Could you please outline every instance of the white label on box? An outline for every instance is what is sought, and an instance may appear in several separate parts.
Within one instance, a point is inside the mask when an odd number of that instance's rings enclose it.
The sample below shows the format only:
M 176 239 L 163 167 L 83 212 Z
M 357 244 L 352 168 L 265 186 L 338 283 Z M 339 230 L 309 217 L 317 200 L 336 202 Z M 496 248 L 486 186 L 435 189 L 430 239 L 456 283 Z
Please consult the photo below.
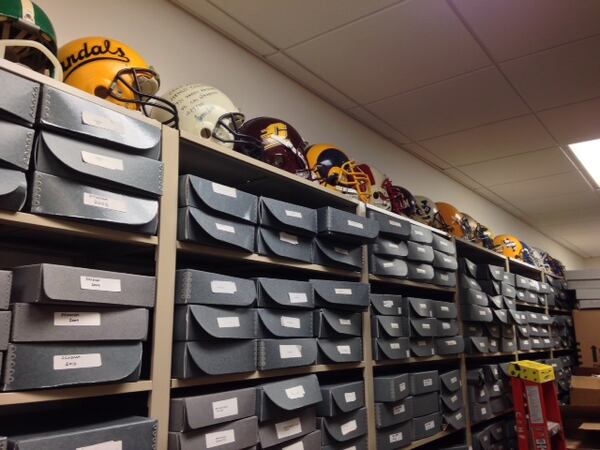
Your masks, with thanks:
M 404 413 L 406 410 L 406 408 L 404 404 L 400 404 L 402 405 L 395 406 L 393 409 L 393 415 L 396 415 Z
M 403 382 L 398 385 L 399 389 L 400 392 L 404 392 L 405 391 L 407 387 L 405 382 Z
M 237 191 L 235 188 L 228 186 L 223 185 L 218 183 L 212 182 L 212 188 L 213 192 L 218 194 L 227 196 L 233 198 L 237 198 Z
M 211 290 L 213 293 L 228 294 L 233 294 L 237 292 L 237 286 L 235 282 L 230 281 L 212 280 L 210 284 L 211 286 Z
M 283 359 L 302 358 L 302 345 L 279 345 L 280 358 Z
M 352 321 L 349 319 L 344 319 L 340 318 L 339 321 L 340 325 L 347 326 L 348 326 L 352 325 Z
M 217 230 L 222 231 L 229 233 L 236 234 L 235 227 L 225 224 L 223 224 L 215 222 L 215 226 Z
M 305 450 L 304 446 L 302 441 L 301 441 L 294 444 L 286 446 L 287 447 L 282 447 L 282 450 Z
M 125 213 L 127 212 L 127 205 L 125 200 L 120 196 L 113 196 L 101 195 L 85 192 L 83 194 L 83 202 L 85 205 Z
M 449 307 L 445 306 L 441 306 L 440 309 L 441 311 L 448 312 L 450 311 Z
M 496 392 L 500 392 L 500 390 L 499 386 L 495 384 L 493 387 L 493 391 Z
M 384 300 L 383 303 L 383 307 L 388 308 L 394 307 L 393 306 L 394 302 L 391 300 Z
M 353 420 L 341 425 L 340 430 L 343 436 L 344 436 L 354 431 L 358 428 L 356 420 Z
M 455 416 L 456 419 L 458 420 L 462 419 L 463 415 L 462 412 L 458 412 Z
M 447 342 L 446 340 L 446 345 L 449 346 L 455 346 L 457 345 L 457 341 L 455 340 L 448 340 Z
M 404 225 L 400 222 L 395 221 L 391 220 L 389 220 L 389 225 L 396 227 L 402 228 L 403 226 Z
M 457 401 L 458 401 L 458 397 L 459 396 L 455 395 L 451 397 L 450 400 L 453 403 Z
M 123 442 L 119 440 L 120 441 L 108 441 L 88 446 L 75 448 L 75 450 L 123 450 Z
M 108 292 L 122 292 L 121 279 L 104 278 L 89 276 L 80 276 L 80 285 L 81 289 L 86 290 L 90 290 Z
M 341 254 L 347 256 L 349 255 L 349 251 L 345 249 L 338 247 L 334 247 L 334 251 L 339 254 Z
M 308 301 L 307 294 L 305 293 L 299 293 L 289 292 L 288 294 L 290 303 L 294 304 L 299 303 L 307 303 Z
M 451 263 L 453 260 L 451 258 L 447 257 L 444 257 L 442 258 L 445 263 Z
M 454 384 L 458 382 L 458 378 L 456 377 L 452 377 L 450 380 L 451 383 Z
M 294 235 L 284 232 L 280 232 L 279 235 L 280 241 L 288 243 L 294 245 L 298 245 L 299 243 L 298 237 Z
M 399 247 L 399 245 L 395 243 L 391 242 L 389 242 L 387 243 L 388 247 L 395 249 L 398 249 Z
M 423 380 L 423 385 L 424 387 L 428 387 L 433 385 L 433 380 L 432 378 L 428 378 Z
M 449 275 L 445 274 L 441 274 L 439 275 L 442 280 L 447 281 L 449 280 Z
M 344 288 L 335 288 L 334 292 L 335 292 L 336 295 L 352 295 L 353 292 L 352 289 Z
M 398 315 L 402 315 L 402 307 L 398 307 L 397 309 L 397 313 Z
M 218 447 L 229 444 L 235 442 L 235 429 L 230 429 L 228 430 L 220 431 L 206 434 L 205 437 L 206 449 Z
M 54 326 L 101 326 L 101 313 L 97 312 L 54 312 Z
M 102 359 L 100 353 L 91 353 L 89 354 L 56 355 L 53 356 L 53 366 L 54 370 L 61 370 L 80 369 L 102 367 Z
M 240 321 L 238 316 L 231 316 L 227 317 L 217 317 L 217 323 L 219 328 L 239 328 L 240 326 Z
M 485 347 L 485 342 L 480 342 L 479 345 L 482 349 L 483 348 Z
M 421 268 L 417 268 L 416 270 L 418 273 L 425 274 L 426 272 L 426 270 Z
M 399 433 L 394 433 L 389 435 L 389 442 L 392 443 L 390 444 L 399 442 L 403 440 L 403 433 L 401 432 L 397 432 Z
M 435 421 L 431 420 L 433 421 L 426 422 L 424 426 L 426 431 L 432 430 L 435 426 Z
M 475 294 L 475 296 L 478 300 L 482 300 L 483 298 L 482 294 Z
M 238 405 L 238 401 L 237 397 L 233 397 L 233 398 L 212 402 L 213 418 L 218 419 L 237 415 L 239 412 Z
M 306 393 L 304 388 L 301 384 L 297 386 L 286 389 L 285 390 L 286 395 L 289 399 L 293 400 L 297 399 L 304 398 L 304 397 Z
M 352 447 L 348 447 L 344 449 L 341 450 L 357 450 L 356 446 L 350 446 Z
M 391 343 L 390 346 L 391 349 L 396 350 L 401 348 L 399 347 L 401 347 L 399 343 Z
M 487 413 L 487 408 L 483 407 L 482 407 L 480 411 L 481 413 L 481 415 L 486 415 Z
M 124 164 L 122 159 L 115 158 L 97 154 L 85 151 L 81 151 L 82 161 L 88 164 L 100 167 L 111 170 L 124 171 Z
M 357 399 L 356 393 L 354 392 L 348 392 L 344 394 L 344 395 L 346 403 L 351 403 L 356 401 Z
M 384 264 L 383 262 L 383 267 L 386 268 L 393 267 L 395 265 L 394 262 L 385 262 Z
M 451 328 L 451 324 L 447 322 L 442 322 L 442 329 L 447 330 Z
M 413 230 L 415 234 L 419 236 L 423 236 L 423 232 L 421 230 L 414 228 Z
M 349 226 L 360 229 L 364 229 L 364 227 L 362 223 L 351 220 L 348 220 L 347 223 Z
M 83 124 L 90 126 L 120 133 L 124 132 L 122 125 L 109 119 L 109 118 L 97 115 L 89 111 L 82 111 L 81 116 L 81 120 Z
M 289 317 L 285 316 L 281 316 L 280 320 L 281 322 L 281 326 L 287 328 L 301 329 L 301 322 L 299 318 Z
M 480 310 L 479 313 L 479 315 L 484 316 L 487 314 L 486 310 Z
M 350 355 L 351 353 L 351 347 L 347 345 L 338 345 L 337 348 L 338 353 L 342 355 Z
M 391 328 L 395 329 L 399 329 L 399 323 L 395 322 L 391 322 L 393 323 L 390 323 Z
M 424 247 L 417 247 L 417 252 L 425 253 L 426 251 Z
M 427 330 L 431 329 L 431 325 L 427 323 L 423 323 L 422 326 L 422 328 Z
M 301 212 L 297 211 L 289 210 L 285 210 L 285 212 L 286 216 L 294 218 L 302 219 L 303 217 Z
M 299 434 L 302 432 L 302 427 L 301 423 L 300 418 L 295 418 L 293 419 L 275 424 L 276 435 L 279 440 Z

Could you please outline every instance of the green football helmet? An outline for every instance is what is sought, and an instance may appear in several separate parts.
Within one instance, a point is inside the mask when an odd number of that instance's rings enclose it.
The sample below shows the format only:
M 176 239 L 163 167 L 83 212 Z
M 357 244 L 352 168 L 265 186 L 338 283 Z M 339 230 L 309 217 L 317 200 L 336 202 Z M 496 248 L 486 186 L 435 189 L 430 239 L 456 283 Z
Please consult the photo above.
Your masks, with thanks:
M 28 67 L 36 71 L 53 77 L 62 81 L 62 69 L 57 57 L 57 42 L 55 32 L 51 22 L 43 10 L 29 0 L 0 0 L 0 57 Z

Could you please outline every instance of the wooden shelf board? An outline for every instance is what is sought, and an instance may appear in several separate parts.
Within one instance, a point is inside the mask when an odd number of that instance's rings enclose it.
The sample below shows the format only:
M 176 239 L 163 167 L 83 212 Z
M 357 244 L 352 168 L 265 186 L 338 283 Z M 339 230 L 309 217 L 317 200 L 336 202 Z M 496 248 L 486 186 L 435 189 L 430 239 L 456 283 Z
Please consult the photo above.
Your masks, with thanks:
M 465 354 L 466 359 L 475 359 L 490 358 L 503 357 L 510 356 L 514 356 L 519 352 L 499 352 L 495 353 L 491 353 L 473 354 Z
M 249 253 L 232 249 L 217 247 L 213 247 L 195 243 L 178 241 L 177 246 L 178 252 L 185 254 L 191 254 L 209 256 L 219 259 L 241 261 L 266 266 L 280 267 L 311 272 L 329 274 L 343 277 L 354 278 L 359 278 L 361 273 L 336 268 L 290 260 L 275 257 L 265 256 L 254 253 Z
M 515 302 L 515 304 L 519 307 L 537 311 L 541 312 L 545 312 L 546 311 L 546 307 L 541 305 L 536 304 L 536 305 L 524 302 Z
M 462 247 L 462 250 L 465 250 L 470 253 L 479 254 L 483 257 L 495 259 L 504 263 L 507 259 L 505 256 L 492 250 L 486 248 L 474 243 L 460 239 L 455 239 L 457 247 Z
M 372 283 L 376 283 L 389 284 L 421 289 L 426 290 L 442 292 L 447 292 L 452 293 L 456 292 L 456 288 L 452 288 L 433 285 L 434 284 L 421 283 L 409 280 L 402 279 L 389 277 L 385 277 L 373 275 L 369 275 L 369 281 Z
M 361 369 L 365 367 L 364 361 L 360 363 L 346 363 L 338 364 L 318 365 L 281 369 L 266 371 L 260 371 L 237 374 L 208 376 L 183 380 L 177 379 L 171 379 L 171 388 L 180 388 L 228 383 L 252 380 L 259 380 L 285 376 L 311 374 L 329 372 L 335 372 L 348 370 Z
M 471 424 L 471 427 L 479 427 L 483 425 L 487 424 L 499 418 L 514 414 L 514 410 L 512 408 L 510 409 L 505 411 L 501 413 L 495 415 L 489 418 L 475 424 Z
M 522 274 L 525 276 L 530 276 L 532 273 L 538 275 L 542 275 L 543 271 L 537 267 L 519 260 L 512 258 L 508 258 L 510 270 L 511 273 Z M 513 270 L 513 267 L 523 271 L 521 272 Z
M 368 210 L 372 210 L 389 216 L 396 219 L 414 224 L 429 230 L 449 240 L 453 238 L 447 233 L 441 230 L 425 224 L 411 218 L 397 214 L 391 211 L 386 210 L 371 204 L 367 204 L 366 206 Z
M 410 450 L 418 448 L 446 437 L 465 430 L 464 429 L 460 430 L 448 430 L 440 432 L 430 437 L 416 441 L 415 441 L 410 445 L 406 447 L 402 447 L 402 450 Z
M 404 359 L 392 360 L 386 360 L 374 361 L 373 366 L 376 367 L 381 367 L 401 365 L 414 364 L 434 362 L 445 361 L 460 361 L 460 355 L 451 355 L 445 356 L 435 355 L 437 356 L 425 357 L 413 357 Z
M 40 232 L 49 232 L 63 235 L 87 238 L 97 240 L 124 243 L 139 246 L 151 247 L 158 245 L 158 238 L 155 236 L 148 236 L 115 229 L 60 219 L 50 218 L 38 215 L 20 212 L 15 213 L 4 211 L 0 211 L 0 224 L 15 228 L 15 230 L 28 230 Z M 15 231 L 12 229 L 5 234 L 9 235 Z
M 116 395 L 139 392 L 146 392 L 152 390 L 152 382 L 148 380 L 134 382 L 114 384 L 83 386 L 85 387 L 71 387 L 20 392 L 4 392 L 0 393 L 0 406 L 16 405 L 21 404 L 29 404 L 64 400 Z

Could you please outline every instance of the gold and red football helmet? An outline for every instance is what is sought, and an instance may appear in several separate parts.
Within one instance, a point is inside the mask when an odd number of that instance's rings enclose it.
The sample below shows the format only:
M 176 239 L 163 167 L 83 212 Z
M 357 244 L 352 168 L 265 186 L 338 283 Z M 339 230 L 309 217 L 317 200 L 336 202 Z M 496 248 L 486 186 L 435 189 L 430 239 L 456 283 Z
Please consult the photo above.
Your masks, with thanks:
M 501 253 L 505 256 L 510 258 L 521 259 L 522 257 L 523 246 L 519 239 L 512 235 L 507 234 L 503 234 L 495 237 L 493 242 L 496 252 Z

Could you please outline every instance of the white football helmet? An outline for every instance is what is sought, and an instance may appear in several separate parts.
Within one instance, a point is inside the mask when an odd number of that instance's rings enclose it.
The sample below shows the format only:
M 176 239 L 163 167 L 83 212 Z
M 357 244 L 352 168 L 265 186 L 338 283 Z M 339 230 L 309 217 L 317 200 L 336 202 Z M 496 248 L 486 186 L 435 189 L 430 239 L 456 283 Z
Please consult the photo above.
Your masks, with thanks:
M 372 192 L 369 201 L 369 203 L 386 210 L 391 210 L 392 206 L 388 191 L 385 189 L 384 184 L 388 177 L 378 169 L 372 165 L 364 164 L 360 164 L 358 167 L 367 174 L 371 183 Z
M 223 92 L 216 88 L 201 84 L 189 84 L 172 89 L 162 97 L 176 105 L 179 116 L 179 129 L 190 133 L 225 145 L 231 148 L 233 147 L 233 130 L 237 130 L 244 121 L 244 117 L 229 98 Z M 165 112 L 157 108 L 153 108 L 151 116 L 162 123 Z
M 418 195 L 415 195 L 415 199 L 417 204 L 416 211 L 415 215 L 412 218 L 420 222 L 429 225 L 433 227 L 434 221 L 438 219 L 439 213 L 438 209 L 434 201 L 427 197 Z

